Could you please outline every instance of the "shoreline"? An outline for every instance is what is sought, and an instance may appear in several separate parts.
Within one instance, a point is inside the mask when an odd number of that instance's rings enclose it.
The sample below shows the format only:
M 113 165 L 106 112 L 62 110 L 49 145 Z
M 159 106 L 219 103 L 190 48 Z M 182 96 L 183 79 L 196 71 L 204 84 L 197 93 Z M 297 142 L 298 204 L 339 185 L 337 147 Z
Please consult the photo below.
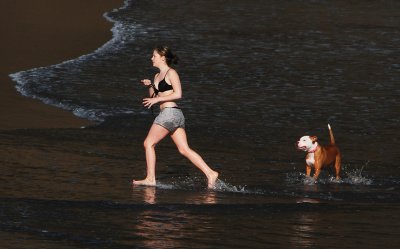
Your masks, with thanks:
M 24 0 L 0 2 L 0 8 L 8 10 L 1 17 L 0 31 L 3 35 L 0 44 L 4 49 L 0 63 L 0 130 L 20 129 L 69 128 L 76 128 L 95 124 L 91 121 L 77 117 L 69 111 L 45 104 L 39 100 L 23 96 L 15 89 L 15 82 L 10 79 L 9 74 L 34 68 L 56 64 L 90 53 L 100 47 L 112 38 L 111 28 L 113 24 L 104 18 L 103 14 L 123 5 L 124 0 L 112 0 L 108 1 L 88 0 L 83 1 L 75 0 L 61 0 L 57 1 L 47 0 L 38 0 L 34 1 Z

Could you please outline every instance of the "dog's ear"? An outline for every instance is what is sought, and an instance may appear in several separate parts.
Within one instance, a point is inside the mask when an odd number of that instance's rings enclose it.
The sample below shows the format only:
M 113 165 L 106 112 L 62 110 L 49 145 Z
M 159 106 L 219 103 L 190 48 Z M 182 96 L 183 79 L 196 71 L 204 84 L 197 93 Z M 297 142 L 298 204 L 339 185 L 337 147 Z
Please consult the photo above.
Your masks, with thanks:
M 314 143 L 318 140 L 317 136 L 311 136 L 310 138 L 313 143 Z

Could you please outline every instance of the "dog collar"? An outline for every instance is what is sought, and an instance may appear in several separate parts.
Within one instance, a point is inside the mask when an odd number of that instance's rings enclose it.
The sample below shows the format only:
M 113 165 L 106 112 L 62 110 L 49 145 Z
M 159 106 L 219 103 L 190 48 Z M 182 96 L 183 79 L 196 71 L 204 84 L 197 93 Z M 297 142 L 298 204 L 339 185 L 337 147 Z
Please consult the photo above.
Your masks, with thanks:
M 313 153 L 317 150 L 318 146 L 318 143 L 315 143 L 315 147 L 311 149 L 308 151 L 309 153 Z

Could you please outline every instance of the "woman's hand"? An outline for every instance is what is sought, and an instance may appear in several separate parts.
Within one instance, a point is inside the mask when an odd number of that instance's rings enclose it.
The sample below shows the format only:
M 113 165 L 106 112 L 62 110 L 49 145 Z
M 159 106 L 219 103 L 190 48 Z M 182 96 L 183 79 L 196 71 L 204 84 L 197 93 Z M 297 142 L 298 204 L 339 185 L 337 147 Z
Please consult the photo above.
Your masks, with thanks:
M 141 79 L 141 83 L 144 85 L 149 87 L 151 84 L 151 80 L 147 79 L 143 79 L 142 81 Z
M 152 108 L 150 107 L 157 103 L 159 102 L 159 98 L 157 97 L 153 98 L 144 98 L 142 103 L 143 103 L 144 106 L 148 108 Z

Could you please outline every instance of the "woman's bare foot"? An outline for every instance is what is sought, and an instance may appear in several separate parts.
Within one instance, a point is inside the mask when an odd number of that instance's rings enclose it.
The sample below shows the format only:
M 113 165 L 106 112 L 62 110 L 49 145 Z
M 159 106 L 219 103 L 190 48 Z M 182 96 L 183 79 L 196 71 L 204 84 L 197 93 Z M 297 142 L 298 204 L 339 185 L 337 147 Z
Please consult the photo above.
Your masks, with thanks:
M 137 185 L 152 186 L 156 186 L 156 181 L 154 180 L 148 180 L 146 177 L 146 179 L 138 181 L 137 180 L 133 180 L 132 183 L 133 185 Z
M 208 177 L 208 188 L 210 189 L 214 189 L 216 184 L 216 182 L 218 178 L 219 173 L 215 171 L 213 171 Z

